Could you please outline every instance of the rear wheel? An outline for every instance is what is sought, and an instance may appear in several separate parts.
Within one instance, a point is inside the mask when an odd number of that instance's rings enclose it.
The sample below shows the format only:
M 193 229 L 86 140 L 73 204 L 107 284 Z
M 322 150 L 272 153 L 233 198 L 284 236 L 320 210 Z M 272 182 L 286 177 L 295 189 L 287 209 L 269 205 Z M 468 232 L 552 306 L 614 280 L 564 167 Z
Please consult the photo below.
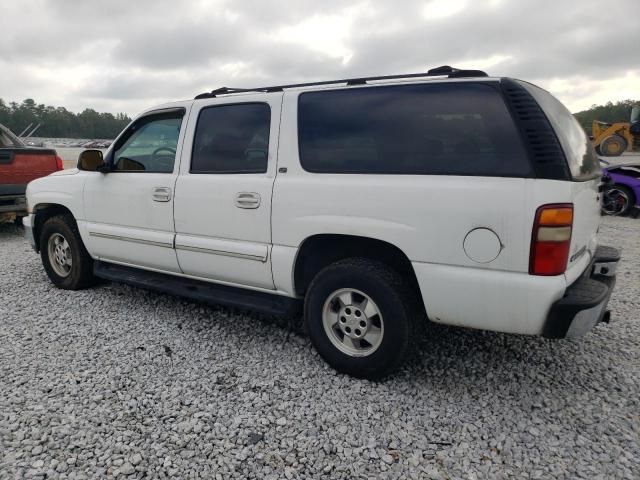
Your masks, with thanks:
M 609 187 L 607 187 L 603 193 L 602 212 L 607 215 L 617 216 L 627 214 L 635 204 L 635 197 L 631 189 L 623 185 L 616 184 Z
M 600 144 L 599 149 L 601 155 L 606 156 L 620 156 L 627 148 L 627 142 L 624 138 L 619 135 L 611 135 L 603 140 Z
M 305 300 L 305 318 L 312 343 L 321 356 L 336 370 L 357 377 L 373 379 L 381 378 L 399 367 L 407 356 L 417 339 L 414 333 L 415 297 L 412 289 L 399 273 L 382 263 L 362 258 L 353 258 L 334 263 L 323 269 L 312 281 Z
M 55 286 L 62 289 L 75 290 L 86 288 L 96 282 L 93 273 L 93 261 L 86 249 L 81 239 L 74 219 L 69 215 L 59 215 L 46 220 L 42 228 L 40 239 L 41 258 L 47 275 Z

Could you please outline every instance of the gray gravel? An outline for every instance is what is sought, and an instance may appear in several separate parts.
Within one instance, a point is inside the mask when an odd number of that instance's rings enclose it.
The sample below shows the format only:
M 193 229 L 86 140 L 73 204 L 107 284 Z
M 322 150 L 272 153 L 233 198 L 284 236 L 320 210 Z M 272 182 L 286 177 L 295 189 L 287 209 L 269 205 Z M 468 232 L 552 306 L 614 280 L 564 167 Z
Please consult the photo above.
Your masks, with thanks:
M 14 226 L 0 226 L 0 478 L 103 478 L 111 476 L 135 478 L 505 478 L 637 478 L 640 474 L 640 220 L 607 217 L 601 230 L 602 240 L 625 248 L 617 288 L 610 305 L 618 324 L 600 326 L 582 341 L 556 341 L 434 326 L 429 327 L 419 358 L 394 377 L 379 384 L 335 374 L 312 350 L 309 341 L 259 317 L 206 306 L 117 284 L 107 284 L 81 293 L 52 289 L 37 258 Z

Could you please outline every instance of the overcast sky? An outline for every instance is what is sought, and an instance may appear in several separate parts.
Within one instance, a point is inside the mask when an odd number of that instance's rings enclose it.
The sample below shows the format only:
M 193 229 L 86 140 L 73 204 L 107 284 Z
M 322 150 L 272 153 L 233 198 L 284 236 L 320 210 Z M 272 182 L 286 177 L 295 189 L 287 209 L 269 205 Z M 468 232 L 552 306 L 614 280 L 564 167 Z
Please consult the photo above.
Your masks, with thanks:
M 0 0 L 0 99 L 19 102 L 28 97 L 77 112 L 89 107 L 101 111 L 135 113 L 154 104 L 186 98 L 220 86 L 251 86 L 372 75 L 418 72 L 440 65 L 483 69 L 496 76 L 506 75 L 533 81 L 558 96 L 574 112 L 594 104 L 640 97 L 640 0 L 410 0 L 349 2 L 338 0 L 105 0 Z

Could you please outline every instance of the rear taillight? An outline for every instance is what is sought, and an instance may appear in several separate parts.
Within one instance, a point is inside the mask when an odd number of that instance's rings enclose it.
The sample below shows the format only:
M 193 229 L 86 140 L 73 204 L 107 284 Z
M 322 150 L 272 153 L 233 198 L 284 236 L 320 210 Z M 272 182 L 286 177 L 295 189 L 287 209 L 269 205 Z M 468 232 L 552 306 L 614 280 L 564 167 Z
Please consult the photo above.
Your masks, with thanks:
M 559 275 L 565 272 L 567 266 L 572 232 L 573 218 L 573 204 L 550 204 L 539 207 L 536 213 L 532 234 L 529 273 L 533 275 Z
M 61 157 L 58 155 L 55 156 L 56 164 L 56 169 L 59 171 L 64 169 L 63 161 Z

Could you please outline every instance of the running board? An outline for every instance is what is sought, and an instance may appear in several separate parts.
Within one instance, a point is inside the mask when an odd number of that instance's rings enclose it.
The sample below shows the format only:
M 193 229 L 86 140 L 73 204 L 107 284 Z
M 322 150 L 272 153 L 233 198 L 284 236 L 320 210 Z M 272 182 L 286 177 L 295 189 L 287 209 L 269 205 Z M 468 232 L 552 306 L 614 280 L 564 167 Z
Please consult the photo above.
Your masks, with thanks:
M 302 303 L 299 299 L 240 288 L 217 284 L 183 277 L 160 273 L 95 260 L 93 270 L 95 276 L 106 280 L 125 283 L 130 285 L 188 298 L 212 305 L 221 305 L 249 310 L 255 310 L 274 315 L 288 315 L 300 313 Z

